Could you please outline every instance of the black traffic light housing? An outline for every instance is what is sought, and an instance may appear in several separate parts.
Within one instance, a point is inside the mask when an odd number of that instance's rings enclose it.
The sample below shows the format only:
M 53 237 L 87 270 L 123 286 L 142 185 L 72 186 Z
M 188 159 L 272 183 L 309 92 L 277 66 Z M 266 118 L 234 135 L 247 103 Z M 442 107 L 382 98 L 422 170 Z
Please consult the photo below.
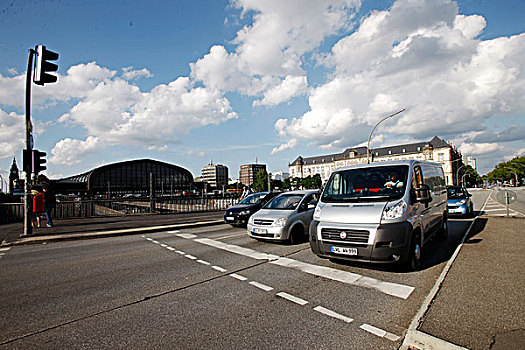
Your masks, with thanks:
M 36 175 L 37 174 L 42 171 L 47 169 L 48 168 L 44 164 L 48 161 L 45 159 L 46 153 L 46 152 L 39 151 L 37 150 L 33 150 L 33 171 Z
M 38 85 L 43 85 L 46 83 L 53 83 L 57 81 L 57 76 L 49 74 L 47 72 L 54 72 L 58 70 L 58 65 L 47 61 L 54 61 L 58 59 L 59 55 L 60 54 L 47 50 L 44 45 L 38 45 L 35 47 L 36 57 L 35 68 L 33 78 L 33 82 Z

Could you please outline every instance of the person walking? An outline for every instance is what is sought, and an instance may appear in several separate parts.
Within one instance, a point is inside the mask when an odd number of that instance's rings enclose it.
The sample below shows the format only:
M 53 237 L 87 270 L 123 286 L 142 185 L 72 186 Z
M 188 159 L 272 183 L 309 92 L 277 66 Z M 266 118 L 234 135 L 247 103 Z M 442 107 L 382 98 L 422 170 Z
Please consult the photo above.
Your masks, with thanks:
M 32 227 L 41 227 L 41 218 L 43 215 L 45 210 L 44 207 L 44 194 L 34 189 L 34 190 L 30 191 L 33 196 L 32 201 L 32 209 L 33 213 L 32 218 Z
M 53 227 L 52 216 L 52 212 L 53 210 L 56 206 L 56 196 L 52 188 L 47 184 L 46 184 L 43 189 L 44 195 L 44 208 L 46 213 L 47 221 L 47 227 Z

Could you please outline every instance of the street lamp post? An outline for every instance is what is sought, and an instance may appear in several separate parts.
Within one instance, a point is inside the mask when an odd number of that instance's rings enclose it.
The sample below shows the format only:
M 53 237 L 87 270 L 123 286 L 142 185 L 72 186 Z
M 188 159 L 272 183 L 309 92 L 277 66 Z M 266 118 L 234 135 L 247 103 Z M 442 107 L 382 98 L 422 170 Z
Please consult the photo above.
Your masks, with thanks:
M 457 171 L 456 179 L 458 186 L 460 186 L 459 175 L 459 173 L 460 169 L 464 167 L 466 165 L 463 165 L 459 167 Z
M 377 126 L 385 120 L 394 116 L 401 113 L 401 112 L 405 111 L 405 108 L 403 108 L 403 109 L 384 118 L 377 123 L 374 127 L 370 133 L 368 140 L 367 149 L 367 162 L 369 165 L 370 161 L 370 143 L 372 135 Z

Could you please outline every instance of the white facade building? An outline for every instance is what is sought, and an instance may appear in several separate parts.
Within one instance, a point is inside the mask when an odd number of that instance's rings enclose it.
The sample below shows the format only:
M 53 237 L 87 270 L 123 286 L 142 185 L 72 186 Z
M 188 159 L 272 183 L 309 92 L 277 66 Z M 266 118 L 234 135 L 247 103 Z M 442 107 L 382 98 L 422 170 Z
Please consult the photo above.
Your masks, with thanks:
M 442 164 L 446 179 L 447 185 L 455 184 L 456 180 L 455 175 L 457 170 L 461 165 L 461 155 L 456 148 L 436 136 L 428 142 L 409 144 L 373 149 L 370 150 L 370 157 L 371 161 L 376 162 L 393 160 L 414 159 L 436 162 Z M 300 156 L 293 162 L 289 166 L 289 173 L 291 178 L 296 177 L 303 178 L 315 175 L 319 173 L 324 184 L 327 181 L 331 173 L 336 169 L 344 166 L 367 163 L 367 147 L 356 147 L 347 149 L 341 153 L 304 158 Z

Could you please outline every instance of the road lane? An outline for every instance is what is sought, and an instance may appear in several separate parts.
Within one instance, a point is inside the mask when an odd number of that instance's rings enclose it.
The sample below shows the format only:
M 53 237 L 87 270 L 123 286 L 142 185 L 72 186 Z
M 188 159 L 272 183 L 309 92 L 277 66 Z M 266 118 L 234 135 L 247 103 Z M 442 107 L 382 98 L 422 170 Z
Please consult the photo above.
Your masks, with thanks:
M 75 348 L 89 346 L 100 348 L 142 347 L 215 348 L 353 348 L 396 349 L 409 323 L 440 272 L 444 262 L 469 222 L 459 219 L 450 222 L 450 236 L 447 242 L 433 242 L 429 247 L 422 271 L 407 273 L 392 269 L 361 264 L 337 263 L 321 259 L 311 253 L 308 243 L 293 245 L 259 242 L 248 237 L 243 229 L 223 225 L 173 232 L 161 232 L 145 236 L 134 236 L 13 248 L 0 262 L 3 273 L 0 277 L 0 291 L 1 308 L 8 311 L 0 323 L 0 345 L 28 348 L 41 346 Z M 304 266 L 361 278 L 365 280 L 414 288 L 405 299 L 381 292 L 378 288 L 342 282 L 305 271 Z M 216 242 L 221 242 L 229 247 L 235 246 L 267 257 L 259 259 L 218 248 Z

